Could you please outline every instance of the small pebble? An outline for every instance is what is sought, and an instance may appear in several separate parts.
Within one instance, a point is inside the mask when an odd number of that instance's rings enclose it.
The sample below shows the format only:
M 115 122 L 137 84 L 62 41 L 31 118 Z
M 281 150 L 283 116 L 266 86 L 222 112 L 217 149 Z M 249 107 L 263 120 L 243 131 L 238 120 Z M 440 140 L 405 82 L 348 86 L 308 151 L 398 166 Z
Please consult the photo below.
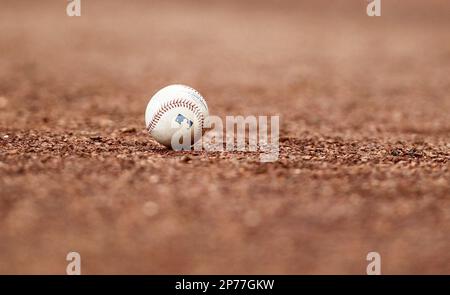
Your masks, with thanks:
M 136 132 L 136 128 L 132 127 L 124 127 L 126 128 L 121 128 L 120 131 L 122 133 L 134 133 Z
M 187 163 L 189 163 L 191 161 L 191 157 L 186 155 L 185 155 L 180 158 L 180 162 Z
M 159 206 L 157 203 L 150 201 L 149 201 L 145 203 L 143 207 L 143 212 L 146 216 L 151 217 L 152 217 L 158 214 L 159 212 Z
M 101 136 L 97 135 L 92 135 L 94 136 L 90 136 L 89 138 L 94 141 L 97 141 L 102 139 Z
M 151 175 L 149 179 L 151 183 L 152 183 L 154 184 L 159 182 L 160 178 L 158 175 Z

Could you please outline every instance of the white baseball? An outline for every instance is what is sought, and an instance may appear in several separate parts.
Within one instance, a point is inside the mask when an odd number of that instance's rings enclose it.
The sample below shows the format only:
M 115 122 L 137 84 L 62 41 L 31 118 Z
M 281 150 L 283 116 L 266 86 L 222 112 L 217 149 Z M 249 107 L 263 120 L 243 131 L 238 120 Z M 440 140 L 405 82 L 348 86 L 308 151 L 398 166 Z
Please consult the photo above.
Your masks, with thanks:
M 205 121 L 208 116 L 208 108 L 206 102 L 200 93 L 193 88 L 183 85 L 170 85 L 159 90 L 150 100 L 147 106 L 145 116 L 145 120 L 147 128 L 151 136 L 158 142 L 170 148 L 174 148 L 174 142 L 180 143 L 178 138 L 190 138 L 189 147 L 201 138 Z

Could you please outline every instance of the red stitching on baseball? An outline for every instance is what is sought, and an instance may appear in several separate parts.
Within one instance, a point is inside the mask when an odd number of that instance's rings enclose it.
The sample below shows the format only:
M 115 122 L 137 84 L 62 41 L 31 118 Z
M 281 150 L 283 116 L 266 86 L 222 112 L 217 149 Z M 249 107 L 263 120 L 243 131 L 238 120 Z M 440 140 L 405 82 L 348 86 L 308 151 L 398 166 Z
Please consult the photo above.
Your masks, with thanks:
M 154 129 L 164 113 L 168 111 L 173 108 L 180 107 L 184 107 L 188 109 L 193 112 L 196 117 L 199 118 L 200 122 L 200 132 L 204 122 L 204 118 L 202 113 L 200 110 L 197 105 L 196 105 L 192 102 L 188 100 L 177 98 L 177 99 L 164 103 L 158 110 L 155 114 L 151 120 L 151 122 L 148 127 L 148 132 L 150 132 Z

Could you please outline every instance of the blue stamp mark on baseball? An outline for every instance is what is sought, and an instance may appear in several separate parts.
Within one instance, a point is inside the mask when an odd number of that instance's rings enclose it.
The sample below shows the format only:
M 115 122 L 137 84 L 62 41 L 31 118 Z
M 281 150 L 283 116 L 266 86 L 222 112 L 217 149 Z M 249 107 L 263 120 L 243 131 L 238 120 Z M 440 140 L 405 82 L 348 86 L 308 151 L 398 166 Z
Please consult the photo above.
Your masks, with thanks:
M 182 125 L 186 124 L 188 128 L 192 127 L 193 123 L 193 122 L 181 114 L 178 114 L 175 120 L 176 120 L 176 122 L 180 124 L 181 125 Z M 182 123 L 185 122 L 184 124 Z

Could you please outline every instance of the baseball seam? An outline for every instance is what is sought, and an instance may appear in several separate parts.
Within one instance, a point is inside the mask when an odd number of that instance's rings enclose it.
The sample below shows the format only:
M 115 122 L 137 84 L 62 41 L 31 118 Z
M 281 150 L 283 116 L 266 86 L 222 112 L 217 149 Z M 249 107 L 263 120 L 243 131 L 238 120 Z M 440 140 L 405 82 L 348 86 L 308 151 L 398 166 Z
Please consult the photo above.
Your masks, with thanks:
M 148 127 L 148 132 L 150 132 L 154 129 L 165 112 L 177 107 L 184 107 L 188 109 L 193 112 L 200 124 L 197 128 L 202 129 L 204 122 L 204 117 L 197 105 L 190 101 L 182 98 L 178 98 L 173 100 L 166 102 L 158 109 L 152 118 Z
M 180 84 L 180 86 L 181 86 L 188 89 L 189 90 L 195 93 L 196 95 L 199 99 L 201 103 L 205 108 L 207 111 L 208 109 L 208 107 L 205 100 L 201 94 L 195 89 L 189 86 Z

